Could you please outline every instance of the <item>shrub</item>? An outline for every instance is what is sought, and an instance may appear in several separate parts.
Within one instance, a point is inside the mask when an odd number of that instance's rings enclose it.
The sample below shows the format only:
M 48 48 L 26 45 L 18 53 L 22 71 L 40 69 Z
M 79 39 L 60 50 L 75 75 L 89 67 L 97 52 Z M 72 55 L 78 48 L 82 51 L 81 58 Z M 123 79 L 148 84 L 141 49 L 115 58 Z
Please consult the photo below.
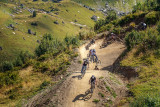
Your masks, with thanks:
M 92 38 L 96 35 L 94 31 L 91 31 L 87 33 L 85 32 L 80 32 L 78 36 L 80 40 L 84 40 L 91 39 Z
M 92 102 L 98 103 L 100 100 L 96 99 L 95 98 Z
M 45 34 L 42 40 L 41 41 L 40 45 L 39 45 L 35 51 L 36 55 L 38 56 L 42 55 L 46 53 L 52 53 L 54 55 L 58 54 L 59 52 L 64 50 L 65 46 L 64 45 L 61 41 L 57 41 L 59 40 L 53 38 L 51 34 Z
M 100 33 L 105 31 L 109 31 L 113 29 L 114 25 L 110 23 L 106 25 L 101 27 L 97 32 Z
M 132 32 L 128 34 L 125 38 L 125 43 L 127 47 L 128 51 L 129 50 L 131 49 L 142 41 L 143 35 L 142 36 L 139 32 L 135 31 L 132 31 Z
M 142 95 L 137 98 L 131 103 L 131 107 L 159 107 L 160 105 L 160 95 L 158 91 L 157 93 L 152 95 L 146 94 L 148 95 Z
M 66 36 L 64 40 L 67 46 L 69 47 L 69 45 L 78 46 L 79 44 L 79 38 L 78 37 L 74 37 L 68 36 L 70 37 Z
M 4 73 L 0 73 L 0 87 L 4 86 L 5 85 L 11 85 L 17 83 L 19 79 L 19 73 L 17 71 L 11 72 L 12 71 L 8 71 Z
M 107 24 L 114 20 L 116 20 L 118 18 L 116 12 L 112 10 L 108 12 L 108 15 L 105 20 L 105 24 Z
M 102 26 L 106 24 L 105 21 L 106 20 L 100 19 L 102 20 L 98 20 L 94 26 L 94 30 L 96 31 L 97 30 Z
M 29 59 L 34 58 L 34 54 L 33 56 L 30 52 L 29 54 L 29 51 L 24 51 L 26 52 L 22 51 L 21 51 L 19 55 L 19 56 L 22 61 L 24 65 Z
M 8 71 L 13 69 L 13 63 L 8 61 L 4 61 L 6 62 L 3 62 L 2 67 L 3 71 Z
M 159 19 L 159 17 L 157 13 L 157 12 L 154 11 L 149 13 L 145 16 L 145 22 L 150 25 L 156 24 L 156 23 Z
M 40 89 L 43 89 L 51 83 L 49 81 L 45 81 L 40 85 Z
M 94 27 L 94 30 L 97 31 L 98 30 L 103 26 L 110 23 L 112 21 L 113 21 L 117 19 L 117 15 L 115 11 L 112 10 L 108 12 L 108 15 L 105 20 L 102 19 L 97 21 Z
M 129 14 L 121 18 L 117 23 L 118 25 L 122 26 L 126 24 L 130 23 L 137 19 L 142 18 L 144 17 L 146 13 L 142 12 L 136 12 L 138 13 Z
M 20 57 L 17 57 L 15 61 L 14 66 L 22 66 L 23 64 L 23 63 Z
M 123 29 L 119 26 L 120 27 L 115 27 L 112 32 L 116 34 L 120 34 L 122 30 Z
M 157 29 L 160 35 L 160 20 L 157 26 Z
M 160 37 L 158 33 L 159 32 L 154 29 L 155 28 L 151 29 L 153 28 L 149 28 L 145 31 L 137 32 L 138 31 L 133 31 L 126 36 L 125 39 L 126 43 L 125 41 L 128 50 L 132 49 L 134 46 L 139 45 L 139 50 L 140 48 L 141 52 L 145 52 L 146 50 L 153 49 L 160 49 Z
M 130 26 L 134 28 L 136 25 L 133 21 L 132 23 L 131 21 Z

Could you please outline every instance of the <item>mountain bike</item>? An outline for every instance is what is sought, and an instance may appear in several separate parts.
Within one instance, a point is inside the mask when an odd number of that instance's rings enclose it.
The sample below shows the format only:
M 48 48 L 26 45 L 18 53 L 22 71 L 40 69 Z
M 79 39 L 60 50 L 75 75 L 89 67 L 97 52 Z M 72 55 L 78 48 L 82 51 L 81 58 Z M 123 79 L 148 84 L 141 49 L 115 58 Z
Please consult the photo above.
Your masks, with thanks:
M 91 93 L 93 93 L 95 86 L 95 81 L 91 82 Z
M 86 72 L 86 69 L 83 69 L 83 72 L 81 74 L 81 80 L 83 78 Z

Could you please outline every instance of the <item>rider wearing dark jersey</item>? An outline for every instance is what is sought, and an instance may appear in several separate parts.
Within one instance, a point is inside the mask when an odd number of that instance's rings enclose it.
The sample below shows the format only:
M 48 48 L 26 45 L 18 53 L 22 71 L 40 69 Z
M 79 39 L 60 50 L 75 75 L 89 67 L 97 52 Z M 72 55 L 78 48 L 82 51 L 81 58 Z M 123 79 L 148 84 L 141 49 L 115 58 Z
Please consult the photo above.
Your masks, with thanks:
M 82 74 L 84 70 L 85 72 L 88 64 L 88 68 L 89 66 L 89 62 L 87 58 L 83 63 L 81 71 Z
M 90 77 L 89 83 L 95 83 L 96 85 L 96 78 L 93 74 L 91 78 Z

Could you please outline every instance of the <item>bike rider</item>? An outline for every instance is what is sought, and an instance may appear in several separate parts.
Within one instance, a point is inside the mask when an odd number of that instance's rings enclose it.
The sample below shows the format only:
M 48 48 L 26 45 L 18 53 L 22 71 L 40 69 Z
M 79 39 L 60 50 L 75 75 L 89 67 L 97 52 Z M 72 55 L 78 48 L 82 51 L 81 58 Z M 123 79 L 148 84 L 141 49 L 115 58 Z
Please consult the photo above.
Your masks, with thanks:
M 98 59 L 98 57 L 97 57 L 95 49 L 93 49 L 93 62 L 96 62 Z M 94 59 L 94 57 L 95 57 L 95 58 Z
M 82 66 L 81 73 L 83 73 L 83 71 L 86 72 L 87 64 L 89 68 L 89 63 L 88 59 L 85 59 Z
M 91 89 L 92 87 L 93 84 L 95 87 L 96 81 L 96 77 L 93 75 L 92 75 L 89 81 L 89 84 L 91 84 Z M 93 88 L 95 88 L 94 86 Z

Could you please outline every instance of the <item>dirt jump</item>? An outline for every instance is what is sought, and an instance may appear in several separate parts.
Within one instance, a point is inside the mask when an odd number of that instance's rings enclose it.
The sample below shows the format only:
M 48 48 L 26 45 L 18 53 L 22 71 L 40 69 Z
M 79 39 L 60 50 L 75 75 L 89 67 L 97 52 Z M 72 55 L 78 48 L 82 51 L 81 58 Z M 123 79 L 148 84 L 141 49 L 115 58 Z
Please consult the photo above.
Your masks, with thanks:
M 89 68 L 87 68 L 86 72 L 83 78 L 80 78 L 81 74 L 81 69 L 72 73 L 59 87 L 58 89 L 54 90 L 54 92 L 51 91 L 47 93 L 40 98 L 39 99 L 40 95 L 33 97 L 26 106 L 29 107 L 41 106 L 42 107 L 93 107 L 102 107 L 107 105 L 112 106 L 116 106 L 120 100 L 120 99 L 124 97 L 127 89 L 125 84 L 120 78 L 120 77 L 115 74 L 112 73 L 112 65 L 114 62 L 121 54 L 124 51 L 125 47 L 122 43 L 118 42 L 115 42 L 111 44 L 106 47 L 99 49 L 102 44 L 102 40 L 97 40 L 96 43 L 90 46 L 90 49 L 95 49 L 99 60 L 101 60 L 101 64 L 98 66 L 99 70 L 95 70 L 95 63 L 90 63 Z M 90 90 L 91 85 L 89 84 L 89 80 L 92 75 L 94 75 L 97 79 L 97 84 L 92 94 Z M 81 57 L 81 59 L 86 58 L 89 52 L 90 51 L 85 49 L 86 44 L 79 48 L 79 52 Z

